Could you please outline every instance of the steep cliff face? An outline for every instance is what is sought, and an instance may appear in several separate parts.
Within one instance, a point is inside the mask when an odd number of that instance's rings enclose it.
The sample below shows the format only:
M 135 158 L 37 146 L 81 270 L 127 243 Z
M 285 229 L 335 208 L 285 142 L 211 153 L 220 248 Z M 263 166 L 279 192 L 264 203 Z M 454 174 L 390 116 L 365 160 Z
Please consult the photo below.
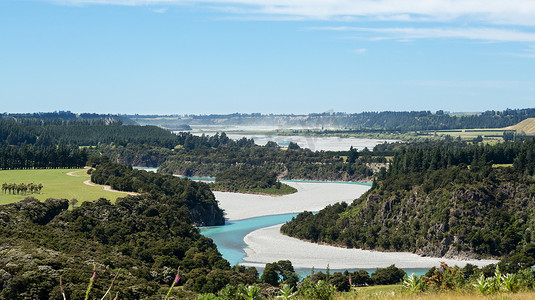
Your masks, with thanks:
M 306 215 L 283 226 L 282 232 L 289 235 L 318 242 L 323 242 L 350 247 L 391 251 L 410 251 L 422 255 L 438 257 L 461 258 L 500 257 L 508 254 L 527 243 L 535 241 L 535 236 L 533 232 L 535 220 L 535 182 L 532 178 L 506 170 L 492 170 L 487 174 L 473 173 L 464 168 L 453 168 L 449 170 L 436 171 L 424 178 L 422 174 L 410 174 L 388 179 L 379 183 L 376 187 L 342 211 L 335 212 L 336 206 L 327 208 L 316 215 Z M 331 220 L 326 222 L 327 215 Z

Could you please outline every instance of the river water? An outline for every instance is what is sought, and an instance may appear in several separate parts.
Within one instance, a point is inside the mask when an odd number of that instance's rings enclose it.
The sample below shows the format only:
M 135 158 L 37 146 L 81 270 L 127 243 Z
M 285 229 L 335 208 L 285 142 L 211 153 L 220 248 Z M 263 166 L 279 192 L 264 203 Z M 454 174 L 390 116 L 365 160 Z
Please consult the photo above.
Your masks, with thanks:
M 300 181 L 286 183 L 298 189 L 298 193 L 279 197 L 275 197 L 245 194 L 214 192 L 221 206 L 226 212 L 229 219 L 227 225 L 201 229 L 202 234 L 213 239 L 222 255 L 233 265 L 237 263 L 262 269 L 265 264 L 285 259 L 289 259 L 297 270 L 303 275 L 309 274 L 312 267 L 319 271 L 329 266 L 332 271 L 352 270 L 363 269 L 372 271 L 379 267 L 385 267 L 394 264 L 409 273 L 424 274 L 430 267 L 439 266 L 441 261 L 454 265 L 464 266 L 467 262 L 482 266 L 496 261 L 480 260 L 463 261 L 447 259 L 424 257 L 409 253 L 383 252 L 341 248 L 310 243 L 282 235 L 279 231 L 280 224 L 290 221 L 297 213 L 305 210 L 316 211 L 330 204 L 342 201 L 349 203 L 367 190 L 369 186 L 355 184 L 324 182 L 310 182 Z
M 222 255 L 233 265 L 237 263 L 248 266 L 254 266 L 261 270 L 265 264 L 285 259 L 291 260 L 297 272 L 302 276 L 310 274 L 312 266 L 317 271 L 325 270 L 328 265 L 332 272 L 336 271 L 364 269 L 371 272 L 380 267 L 384 267 L 394 264 L 409 273 L 424 274 L 430 267 L 439 266 L 441 261 L 454 265 L 464 266 L 467 262 L 480 266 L 496 262 L 491 260 L 476 260 L 464 261 L 438 258 L 422 257 L 409 253 L 381 252 L 356 249 L 348 249 L 315 244 L 302 241 L 282 235 L 279 231 L 279 225 L 289 221 L 301 211 L 317 211 L 328 205 L 343 201 L 350 203 L 370 188 L 370 184 L 361 183 L 304 181 L 283 181 L 297 189 L 298 193 L 276 197 L 262 195 L 244 194 L 221 192 L 213 192 L 221 207 L 226 211 L 227 225 L 201 228 L 201 234 L 213 239 Z M 215 178 L 190 178 L 194 180 L 213 181 Z
M 201 228 L 201 233 L 205 236 L 213 239 L 224 258 L 228 260 L 233 265 L 238 264 L 242 264 L 246 253 L 244 250 L 247 246 L 244 240 L 245 236 L 255 230 L 287 222 L 297 215 L 297 213 L 286 214 L 265 216 L 233 221 L 227 221 L 224 226 L 206 227 Z

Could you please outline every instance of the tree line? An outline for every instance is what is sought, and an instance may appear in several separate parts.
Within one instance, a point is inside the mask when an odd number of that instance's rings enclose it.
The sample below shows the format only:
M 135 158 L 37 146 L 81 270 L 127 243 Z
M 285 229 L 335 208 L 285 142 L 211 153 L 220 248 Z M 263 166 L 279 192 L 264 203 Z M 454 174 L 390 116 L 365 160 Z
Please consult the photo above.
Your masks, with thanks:
M 462 164 L 469 165 L 473 167 L 482 167 L 486 165 L 490 166 L 493 164 L 517 164 L 514 169 L 519 170 L 524 168 L 524 165 L 518 165 L 523 163 L 530 164 L 532 159 L 527 155 L 534 142 L 532 138 L 525 141 L 507 142 L 492 145 L 488 144 L 474 144 L 463 142 L 434 142 L 419 144 L 407 145 L 395 153 L 393 160 L 389 167 L 388 174 L 392 176 L 416 172 L 420 172 L 444 169 Z
M 17 194 L 21 194 L 19 193 L 25 194 L 28 192 L 32 193 L 30 194 L 36 193 L 40 193 L 43 187 L 42 183 L 37 184 L 31 183 L 26 184 L 24 183 L 3 183 L 2 186 L 2 193 Z
M 21 169 L 45 169 L 68 168 L 80 168 L 85 166 L 88 158 L 88 151 L 82 148 L 71 146 L 41 146 L 25 145 L 20 147 L 0 146 L 0 169 L 6 170 Z
M 172 126 L 183 124 L 208 124 L 241 125 L 259 125 L 257 124 L 276 126 L 283 124 L 289 127 L 298 126 L 305 128 L 331 128 L 350 129 L 364 131 L 392 131 L 401 132 L 425 130 L 469 129 L 480 128 L 502 128 L 516 124 L 526 119 L 535 117 L 535 108 L 525 109 L 508 109 L 501 111 L 491 110 L 474 114 L 450 114 L 440 110 L 434 113 L 430 111 L 393 111 L 352 113 L 316 113 L 305 115 L 264 115 L 256 113 L 252 114 L 203 115 L 171 116 L 174 120 L 166 119 L 159 122 L 155 119 L 162 116 L 129 116 L 135 119 L 142 120 L 148 120 L 153 124 Z
M 6 120 L 0 120 L 0 145 L 19 146 L 27 144 L 42 146 L 58 145 L 95 146 L 102 144 L 107 144 L 126 145 L 130 143 L 141 144 L 146 144 L 166 147 L 170 149 L 179 144 L 180 140 L 176 135 L 164 129 L 154 126 L 121 125 L 123 123 L 116 121 L 108 121 L 100 119 L 90 120 L 69 120 L 10 119 Z
M 426 130 L 464 129 L 479 128 L 502 128 L 516 124 L 528 118 L 535 117 L 535 109 L 532 108 L 528 109 L 509 109 L 502 111 L 486 111 L 480 114 L 462 115 L 451 115 L 439 110 L 435 113 L 428 111 L 394 112 L 367 112 L 349 115 L 347 119 L 347 128 L 353 128 L 360 129 L 367 128 L 372 129 L 395 130 L 403 132 L 409 131 Z

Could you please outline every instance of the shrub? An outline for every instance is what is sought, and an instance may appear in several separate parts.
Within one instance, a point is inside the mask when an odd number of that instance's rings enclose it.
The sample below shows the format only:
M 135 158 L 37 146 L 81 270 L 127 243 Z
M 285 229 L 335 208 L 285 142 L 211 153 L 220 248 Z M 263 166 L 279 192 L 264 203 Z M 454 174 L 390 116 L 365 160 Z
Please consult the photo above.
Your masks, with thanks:
M 374 284 L 383 285 L 400 283 L 406 275 L 404 271 L 398 268 L 393 265 L 386 268 L 379 268 L 371 275 L 371 279 Z
M 322 280 L 318 281 L 317 283 L 313 283 L 312 281 L 305 279 L 301 284 L 298 289 L 299 295 L 305 299 L 328 300 L 333 299 L 336 289 L 331 285 Z
M 288 284 L 284 284 L 284 286 L 279 290 L 280 295 L 276 297 L 280 299 L 285 299 L 285 300 L 294 298 L 297 296 L 298 292 L 296 292 L 294 288 Z
M 420 292 L 425 290 L 425 283 L 422 279 L 422 278 L 413 273 L 409 276 L 405 276 L 403 280 L 402 287 L 407 290 L 411 293 L 413 293 Z
M 254 285 L 250 286 L 249 285 L 246 289 L 244 286 L 240 286 L 238 290 L 238 295 L 244 299 L 247 300 L 261 300 L 262 298 L 260 295 L 261 290 L 258 286 Z
M 350 290 L 350 285 L 348 276 L 346 276 L 339 272 L 335 272 L 331 277 L 329 281 L 330 284 L 336 287 L 336 290 L 342 292 L 346 292 Z
M 373 283 L 368 272 L 365 270 L 359 270 L 354 272 L 350 275 L 351 277 L 352 285 L 356 286 L 360 286 L 369 285 Z

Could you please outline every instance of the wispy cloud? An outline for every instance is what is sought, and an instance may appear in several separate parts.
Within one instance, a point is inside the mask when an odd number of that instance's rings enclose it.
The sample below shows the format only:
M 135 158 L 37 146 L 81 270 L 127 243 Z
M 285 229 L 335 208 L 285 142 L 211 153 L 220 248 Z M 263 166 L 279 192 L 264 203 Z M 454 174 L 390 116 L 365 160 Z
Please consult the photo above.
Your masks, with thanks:
M 161 13 L 159 14 L 167 12 L 168 9 L 166 8 L 161 8 L 157 9 L 152 10 L 156 13 Z
M 203 4 L 227 7 L 240 7 L 242 11 L 252 14 L 258 14 L 298 16 L 314 19 L 328 19 L 348 17 L 382 20 L 409 21 L 427 20 L 432 21 L 447 21 L 461 18 L 479 22 L 496 24 L 535 25 L 535 0 L 438 0 L 335 0 L 44 0 L 63 4 L 76 5 L 98 4 L 103 5 L 124 5 L 135 6 L 183 4 Z
M 511 55 L 515 56 L 531 58 L 535 58 L 535 46 L 530 46 L 520 53 L 515 53 Z
M 477 40 L 491 42 L 535 42 L 535 33 L 521 31 L 509 29 L 483 28 L 412 28 L 408 27 L 402 28 L 378 28 L 350 27 L 343 26 L 339 27 L 315 27 L 310 29 L 317 30 L 339 31 L 360 33 L 359 37 L 375 40 L 393 39 L 403 41 L 421 39 L 434 39 L 439 38 L 462 39 Z
M 351 52 L 358 54 L 363 54 L 367 53 L 367 49 L 365 48 L 359 48 L 361 49 L 356 49 Z
M 412 81 L 407 81 L 401 82 L 405 85 L 420 86 L 428 87 L 447 88 L 472 88 L 495 89 L 508 89 L 529 88 L 533 87 L 534 82 L 522 81 L 513 81 L 491 80 L 458 81 L 454 80 L 416 80 Z

